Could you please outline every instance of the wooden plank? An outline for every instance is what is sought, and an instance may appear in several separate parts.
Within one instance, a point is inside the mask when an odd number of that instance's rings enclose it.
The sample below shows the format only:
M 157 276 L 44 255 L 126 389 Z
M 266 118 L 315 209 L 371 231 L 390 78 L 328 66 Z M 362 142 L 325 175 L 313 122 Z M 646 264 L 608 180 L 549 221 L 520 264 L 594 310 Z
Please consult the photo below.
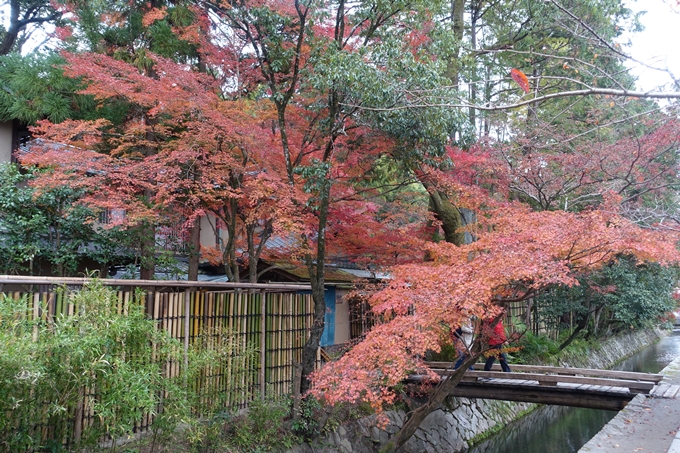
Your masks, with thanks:
M 662 397 L 665 392 L 670 388 L 670 384 L 660 384 L 655 387 L 653 395 L 657 396 Z
M 542 385 L 550 385 L 554 383 L 562 382 L 577 383 L 589 385 L 597 385 L 623 387 L 638 391 L 643 391 L 648 392 L 654 388 L 654 382 L 635 381 L 619 379 L 597 378 L 577 376 L 550 375 L 527 373 L 509 373 L 490 371 L 491 372 L 479 371 L 466 371 L 465 377 L 490 378 L 494 378 L 520 380 L 536 380 Z
M 663 395 L 664 398 L 674 398 L 676 394 L 677 394 L 680 387 L 680 386 L 676 385 L 670 385 L 669 388 Z
M 239 290 L 263 290 L 283 293 L 301 291 L 311 291 L 311 285 L 287 283 L 249 283 L 193 281 L 179 280 L 137 280 L 115 279 L 96 279 L 105 286 L 148 288 L 155 288 L 159 287 L 170 288 L 215 288 L 222 291 Z M 10 275 L 0 275 L 0 285 L 9 284 L 32 285 L 72 285 L 81 286 L 94 280 L 89 278 L 67 277 L 14 276 Z
M 539 366 L 527 365 L 512 365 L 513 372 L 546 373 L 562 375 L 601 377 L 608 377 L 620 379 L 642 380 L 647 381 L 658 382 L 663 379 L 663 375 L 657 374 L 620 371 L 562 367 Z M 431 368 L 448 368 L 452 367 L 452 362 L 425 362 L 425 364 Z M 499 364 L 494 364 L 491 370 L 495 371 L 501 369 Z
M 659 382 L 663 379 L 663 375 L 659 374 L 633 372 L 612 370 L 605 370 L 562 367 L 540 366 L 526 365 L 517 365 L 513 364 L 511 367 L 513 372 L 542 373 L 547 373 L 561 375 L 582 376 L 637 380 Z M 448 369 L 453 367 L 453 362 L 424 362 L 430 368 Z M 492 371 L 502 370 L 499 364 L 493 364 Z

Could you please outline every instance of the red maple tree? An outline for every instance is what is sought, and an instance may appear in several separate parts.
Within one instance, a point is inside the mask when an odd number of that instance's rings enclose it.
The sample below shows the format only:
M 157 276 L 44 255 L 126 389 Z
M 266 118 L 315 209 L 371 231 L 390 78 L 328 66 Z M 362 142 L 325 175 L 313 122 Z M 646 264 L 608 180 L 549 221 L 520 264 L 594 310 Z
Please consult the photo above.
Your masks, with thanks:
M 365 339 L 337 361 L 327 365 L 314 375 L 312 394 L 330 403 L 367 401 L 378 411 L 398 396 L 394 389 L 412 373 L 427 375 L 435 382 L 440 379 L 429 371 L 422 360 L 428 350 L 439 351 L 449 332 L 473 319 L 497 318 L 504 311 L 503 304 L 509 301 L 525 300 L 552 284 L 576 285 L 575 275 L 579 272 L 599 267 L 616 259 L 619 254 L 631 255 L 638 258 L 667 264 L 680 262 L 680 254 L 675 246 L 679 237 L 672 233 L 643 229 L 623 217 L 615 210 L 617 197 L 611 194 L 611 200 L 597 209 L 574 213 L 559 211 L 536 212 L 516 203 L 489 204 L 479 222 L 475 226 L 476 242 L 459 247 L 446 243 L 422 244 L 428 250 L 431 261 L 392 267 L 392 278 L 385 288 L 370 297 L 373 311 L 386 320 L 368 333 Z M 391 441 L 394 448 L 406 441 L 428 412 L 439 407 L 447 393 L 461 378 L 467 366 L 463 366 L 431 395 L 427 404 L 416 410 L 402 430 Z M 479 336 L 472 362 L 482 353 L 483 338 Z

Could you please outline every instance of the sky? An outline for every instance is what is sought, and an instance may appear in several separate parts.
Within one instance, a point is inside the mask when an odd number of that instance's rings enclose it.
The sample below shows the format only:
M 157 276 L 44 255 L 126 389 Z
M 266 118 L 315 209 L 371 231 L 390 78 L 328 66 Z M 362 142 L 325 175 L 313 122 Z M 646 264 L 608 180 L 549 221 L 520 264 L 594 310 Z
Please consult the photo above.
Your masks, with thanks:
M 627 7 L 634 11 L 647 11 L 639 20 L 646 29 L 642 32 L 628 36 L 633 46 L 626 49 L 635 59 L 654 67 L 667 68 L 680 79 L 680 6 L 670 7 L 675 4 L 675 0 L 627 0 Z M 629 66 L 634 74 L 639 77 L 638 84 L 638 90 L 651 90 L 658 86 L 672 82 L 671 78 L 666 74 L 631 63 Z

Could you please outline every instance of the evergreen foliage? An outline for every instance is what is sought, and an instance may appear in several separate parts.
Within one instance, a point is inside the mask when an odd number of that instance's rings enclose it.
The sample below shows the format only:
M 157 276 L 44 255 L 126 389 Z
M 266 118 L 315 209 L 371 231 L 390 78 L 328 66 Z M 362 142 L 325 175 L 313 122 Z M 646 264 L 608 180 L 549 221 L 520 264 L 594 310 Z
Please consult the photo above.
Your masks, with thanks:
M 31 172 L 20 172 L 15 164 L 2 163 L 0 170 L 0 272 L 7 274 L 34 272 L 39 269 L 41 261 L 46 263 L 55 275 L 77 275 L 82 260 L 87 258 L 101 267 L 116 259 L 124 259 L 125 249 L 121 244 L 122 234 L 118 229 L 104 229 L 95 225 L 99 213 L 77 202 L 83 195 L 82 191 L 65 186 L 43 190 L 38 190 L 28 185 L 33 176 Z
M 674 267 L 665 267 L 655 263 L 641 263 L 631 257 L 623 256 L 616 261 L 596 271 L 580 276 L 578 285 L 569 287 L 565 286 L 553 287 L 537 298 L 536 302 L 539 309 L 539 316 L 547 321 L 558 322 L 561 329 L 569 329 L 581 324 L 580 330 L 587 330 L 591 335 L 604 334 L 628 329 L 655 325 L 669 312 L 675 310 L 676 302 L 672 297 L 678 277 L 678 269 Z

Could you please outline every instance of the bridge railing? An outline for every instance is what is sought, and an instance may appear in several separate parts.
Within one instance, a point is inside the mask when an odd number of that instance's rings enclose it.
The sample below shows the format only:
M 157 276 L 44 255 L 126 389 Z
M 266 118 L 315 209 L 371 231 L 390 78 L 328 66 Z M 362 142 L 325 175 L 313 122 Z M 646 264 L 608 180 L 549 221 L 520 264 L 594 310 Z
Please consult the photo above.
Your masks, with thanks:
M 491 371 L 466 371 L 463 379 L 468 381 L 489 378 L 531 381 L 537 381 L 539 385 L 546 385 L 553 386 L 559 383 L 568 383 L 627 388 L 633 393 L 649 393 L 657 383 L 663 379 L 663 375 L 658 374 L 611 370 L 587 369 L 581 368 L 523 365 L 513 365 L 511 373 L 502 372 L 500 365 L 494 364 Z M 427 366 L 441 376 L 445 376 L 453 373 L 453 363 L 445 362 L 426 362 Z

